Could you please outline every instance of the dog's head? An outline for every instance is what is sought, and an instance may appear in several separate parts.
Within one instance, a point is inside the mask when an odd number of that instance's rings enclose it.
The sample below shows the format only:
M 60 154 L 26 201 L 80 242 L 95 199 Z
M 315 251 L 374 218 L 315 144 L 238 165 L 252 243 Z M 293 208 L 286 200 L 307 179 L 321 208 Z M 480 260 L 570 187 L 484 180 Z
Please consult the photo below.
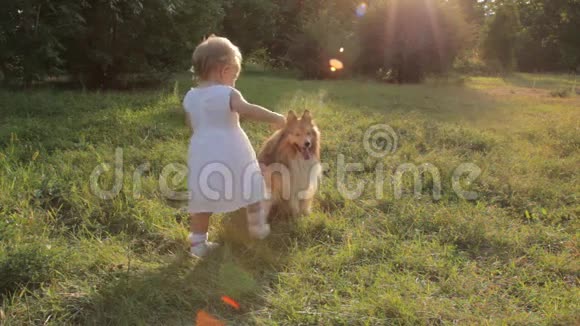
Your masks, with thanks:
M 304 159 L 308 160 L 312 158 L 318 158 L 319 154 L 319 143 L 320 133 L 312 118 L 311 113 L 306 109 L 300 119 L 298 118 L 294 111 L 290 110 L 287 115 L 286 125 L 283 131 L 285 135 L 285 141 L 295 149 L 297 153 L 301 154 Z

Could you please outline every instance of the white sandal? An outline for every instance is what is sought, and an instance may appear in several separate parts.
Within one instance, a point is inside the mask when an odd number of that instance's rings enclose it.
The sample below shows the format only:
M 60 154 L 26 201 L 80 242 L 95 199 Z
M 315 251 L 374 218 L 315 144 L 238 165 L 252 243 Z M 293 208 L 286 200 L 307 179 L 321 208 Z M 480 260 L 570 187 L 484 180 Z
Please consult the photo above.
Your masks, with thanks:
M 195 243 L 193 243 L 192 236 L 191 232 L 188 238 L 191 244 L 190 250 L 190 254 L 193 256 L 200 258 L 205 257 L 211 251 L 219 247 L 219 244 L 217 243 L 206 241 L 208 240 Z

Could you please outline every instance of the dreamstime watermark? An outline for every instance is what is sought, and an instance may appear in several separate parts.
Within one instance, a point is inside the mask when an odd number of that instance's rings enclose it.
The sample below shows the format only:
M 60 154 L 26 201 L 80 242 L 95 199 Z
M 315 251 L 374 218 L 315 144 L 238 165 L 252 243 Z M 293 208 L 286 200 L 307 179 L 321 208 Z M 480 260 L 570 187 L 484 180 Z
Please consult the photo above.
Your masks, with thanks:
M 418 166 L 412 163 L 401 163 L 387 176 L 384 164 L 380 159 L 396 153 L 399 145 L 398 136 L 394 129 L 384 123 L 370 126 L 365 132 L 362 141 L 364 148 L 368 155 L 378 160 L 374 170 L 374 178 L 357 179 L 354 187 L 348 185 L 347 173 L 365 172 L 365 165 L 359 162 L 347 163 L 345 155 L 337 154 L 334 175 L 336 188 L 342 196 L 348 199 L 359 199 L 370 184 L 374 183 L 375 199 L 379 200 L 385 198 L 385 182 L 389 182 L 392 187 L 395 199 L 403 198 L 404 177 L 410 174 L 413 181 L 413 192 L 416 197 L 423 197 L 425 176 L 430 175 L 431 195 L 434 200 L 439 200 L 442 196 L 442 181 L 439 169 L 431 163 L 424 163 Z M 189 175 L 189 168 L 183 163 L 171 163 L 164 166 L 158 178 L 158 189 L 164 197 L 171 200 L 184 201 L 196 196 L 202 196 L 204 200 L 216 201 L 249 200 L 255 191 L 263 189 L 262 174 L 256 162 L 250 162 L 242 168 L 238 167 L 233 168 L 224 162 L 209 162 L 199 167 L 197 175 Z M 319 188 L 325 171 L 330 171 L 330 163 L 314 163 L 300 166 L 275 163 L 267 167 L 267 176 L 277 177 L 281 184 L 281 199 L 287 200 L 294 196 L 298 199 L 308 199 Z M 121 193 L 124 183 L 124 160 L 122 148 L 116 148 L 114 164 L 102 163 L 96 166 L 90 176 L 90 188 L 93 194 L 104 200 L 113 199 Z M 463 185 L 471 185 L 480 175 L 482 171 L 478 166 L 472 163 L 461 163 L 451 174 L 451 188 L 459 198 L 467 200 L 476 200 L 479 193 L 465 189 Z M 136 167 L 132 174 L 132 190 L 133 198 L 138 199 L 143 195 L 142 177 L 151 170 L 151 164 L 146 162 Z M 113 172 L 111 189 L 103 189 L 99 181 L 104 175 Z M 189 191 L 178 190 L 185 180 Z M 265 193 L 268 199 L 272 195 L 267 189 Z M 295 173 L 299 168 L 302 173 Z
M 385 180 L 390 180 L 392 185 L 395 199 L 401 199 L 403 195 L 403 178 L 410 173 L 413 180 L 413 191 L 415 197 L 421 197 L 423 193 L 423 176 L 430 174 L 432 181 L 432 199 L 437 200 L 441 199 L 442 185 L 439 169 L 430 163 L 424 163 L 418 166 L 412 163 L 403 163 L 397 166 L 392 175 L 385 175 L 386 168 L 381 160 L 375 165 L 374 180 L 359 179 L 354 189 L 348 189 L 346 182 L 346 172 L 361 172 L 365 171 L 364 163 L 346 163 L 344 154 L 338 154 L 336 167 L 337 185 L 338 190 L 342 196 L 348 199 L 357 199 L 361 197 L 369 181 L 374 182 L 375 188 L 375 200 L 385 199 L 384 188 Z M 397 151 L 399 143 L 398 135 L 393 128 L 385 124 L 378 124 L 370 127 L 365 131 L 363 139 L 363 146 L 368 155 L 380 159 L 393 154 Z M 482 171 L 478 166 L 472 163 L 462 163 L 454 169 L 451 178 L 452 189 L 459 198 L 467 200 L 474 200 L 478 199 L 478 193 L 464 189 L 461 183 L 462 177 L 468 186 L 478 178 Z

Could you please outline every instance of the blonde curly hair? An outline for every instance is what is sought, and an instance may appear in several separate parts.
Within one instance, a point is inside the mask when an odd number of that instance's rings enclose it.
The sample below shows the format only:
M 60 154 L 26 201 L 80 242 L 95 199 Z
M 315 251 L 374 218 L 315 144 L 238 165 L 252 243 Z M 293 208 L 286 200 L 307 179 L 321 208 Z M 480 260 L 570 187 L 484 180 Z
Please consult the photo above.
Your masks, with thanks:
M 212 71 L 222 67 L 225 65 L 234 64 L 241 68 L 242 56 L 239 48 L 232 43 L 229 39 L 212 34 L 197 46 L 192 55 L 192 66 L 191 70 L 194 74 L 194 78 L 204 80 L 208 78 Z

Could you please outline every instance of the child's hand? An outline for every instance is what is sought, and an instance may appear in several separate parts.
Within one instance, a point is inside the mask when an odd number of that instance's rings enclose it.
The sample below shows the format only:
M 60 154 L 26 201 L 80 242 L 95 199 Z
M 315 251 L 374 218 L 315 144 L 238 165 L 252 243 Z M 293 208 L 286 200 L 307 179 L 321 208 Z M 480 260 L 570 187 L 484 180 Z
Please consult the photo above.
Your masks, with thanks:
M 271 129 L 274 131 L 285 128 L 286 123 L 286 119 L 284 116 L 280 115 L 276 122 L 272 123 L 271 125 Z

